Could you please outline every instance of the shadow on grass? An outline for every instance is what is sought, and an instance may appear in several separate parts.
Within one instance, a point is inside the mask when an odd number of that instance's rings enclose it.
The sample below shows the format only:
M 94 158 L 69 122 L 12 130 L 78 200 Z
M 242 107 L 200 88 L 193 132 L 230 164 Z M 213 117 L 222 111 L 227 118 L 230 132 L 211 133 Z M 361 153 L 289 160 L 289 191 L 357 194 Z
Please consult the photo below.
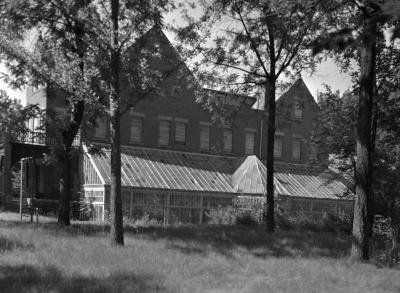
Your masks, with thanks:
M 246 249 L 255 256 L 264 258 L 267 257 L 323 257 L 340 258 L 348 255 L 351 245 L 351 240 L 350 236 L 340 235 L 329 233 L 318 233 L 295 231 L 278 231 L 272 234 L 267 234 L 262 227 L 211 225 L 204 225 L 200 226 L 194 225 L 134 227 L 129 225 L 125 227 L 125 235 L 154 241 L 163 240 L 171 241 L 167 245 L 167 249 L 175 249 L 180 251 L 185 254 L 191 254 L 206 255 L 211 251 L 219 253 L 228 257 L 232 257 L 232 250 L 238 248 Z M 68 227 L 61 227 L 56 223 L 33 224 L 32 227 L 36 227 L 50 231 L 55 236 L 59 235 L 72 237 L 87 236 L 103 236 L 109 233 L 109 225 L 105 224 L 89 222 L 85 223 L 74 223 Z
M 139 227 L 136 232 L 143 237 L 154 240 L 163 239 L 174 241 L 178 241 L 181 243 L 173 243 L 167 248 L 177 249 L 184 253 L 190 253 L 202 255 L 206 255 L 209 251 L 214 251 L 230 257 L 232 249 L 240 248 L 245 249 L 255 256 L 260 257 L 296 257 L 300 256 L 307 257 L 330 257 L 337 258 L 346 256 L 350 248 L 350 237 L 328 233 L 318 233 L 286 231 L 278 231 L 273 234 L 268 234 L 260 227 L 232 226 L 183 226 L 179 227 Z
M 15 249 L 30 249 L 34 247 L 33 244 L 26 244 L 16 239 L 12 239 L 2 236 L 0 236 L 0 253 L 7 252 L 11 251 Z
M 36 267 L 24 265 L 20 266 L 0 266 L 0 292 L 63 292 L 67 293 L 72 292 L 76 293 L 83 292 L 172 292 L 167 289 L 157 284 L 151 276 L 137 276 L 127 273 L 113 274 L 107 277 L 88 277 L 79 275 L 70 277 L 63 274 L 60 270 L 53 266 L 43 267 Z

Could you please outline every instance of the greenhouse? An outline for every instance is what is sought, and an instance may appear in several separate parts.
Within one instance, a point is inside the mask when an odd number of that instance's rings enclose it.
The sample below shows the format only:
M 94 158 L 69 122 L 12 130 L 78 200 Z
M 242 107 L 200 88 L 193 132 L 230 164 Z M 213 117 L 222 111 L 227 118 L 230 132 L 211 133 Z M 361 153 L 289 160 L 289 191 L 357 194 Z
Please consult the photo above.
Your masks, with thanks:
M 241 157 L 243 158 L 136 147 L 123 146 L 121 158 L 122 162 L 121 171 L 123 212 L 126 217 L 137 218 L 146 214 L 155 219 L 169 223 L 183 222 L 202 223 L 207 222 L 207 210 L 219 207 L 230 206 L 238 200 L 248 207 L 253 202 L 261 202 L 265 199 L 266 185 L 266 166 L 255 156 Z M 303 212 L 311 216 L 316 217 L 329 213 L 338 214 L 347 214 L 352 212 L 354 194 L 349 190 L 348 184 L 340 175 L 325 167 L 283 163 L 275 163 L 274 195 L 282 200 L 290 213 Z M 81 175 L 83 199 L 93 206 L 94 213 L 93 217 L 98 220 L 105 220 L 110 202 L 110 149 L 104 144 L 93 152 L 84 147 Z

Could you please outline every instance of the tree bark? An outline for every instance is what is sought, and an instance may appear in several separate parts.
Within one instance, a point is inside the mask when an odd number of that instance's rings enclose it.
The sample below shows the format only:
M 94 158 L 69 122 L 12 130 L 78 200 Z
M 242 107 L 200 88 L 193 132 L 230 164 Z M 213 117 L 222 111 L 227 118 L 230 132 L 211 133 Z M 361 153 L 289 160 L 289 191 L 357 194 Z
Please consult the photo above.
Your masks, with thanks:
M 360 69 L 361 73 L 360 78 L 360 91 L 357 128 L 356 151 L 357 158 L 355 174 L 356 188 L 356 199 L 354 209 L 353 232 L 353 239 L 351 253 L 351 259 L 355 261 L 369 261 L 369 234 L 371 222 L 370 215 L 372 171 L 371 165 L 372 151 L 371 137 L 372 113 L 374 91 L 375 71 L 375 47 L 376 21 L 367 17 L 364 20 L 364 34 L 361 45 L 361 50 Z
M 110 108 L 110 131 L 111 153 L 111 181 L 110 204 L 110 208 L 111 226 L 110 231 L 111 245 L 124 245 L 121 191 L 121 157 L 120 134 L 120 110 L 119 87 L 119 70 L 120 56 L 118 46 L 118 24 L 119 4 L 119 0 L 111 0 L 111 14 L 112 20 L 111 43 L 111 85 Z
M 71 170 L 71 166 L 70 155 L 71 147 L 64 150 L 59 154 L 58 159 L 59 183 L 59 205 L 58 224 L 66 226 L 70 225 L 70 196 L 71 178 L 70 174 Z
M 400 215 L 397 209 L 396 208 L 392 208 L 391 221 L 391 252 L 390 254 L 391 258 L 390 260 L 393 265 L 398 263 L 399 262 L 400 242 Z
M 63 150 L 58 159 L 59 169 L 59 193 L 60 197 L 59 202 L 59 210 L 58 223 L 61 225 L 70 225 L 70 204 L 71 196 L 70 192 L 72 188 L 71 175 L 71 152 L 73 148 L 73 142 L 79 131 L 79 129 L 83 119 L 85 105 L 83 101 L 79 101 L 72 103 L 70 119 L 68 129 L 63 132 Z M 76 47 L 75 49 L 80 59 L 79 68 L 83 80 L 84 76 L 84 60 L 85 50 L 83 42 L 84 30 L 83 25 L 77 23 L 76 26 L 72 29 L 75 34 Z
M 264 109 L 266 113 L 268 113 L 267 145 L 267 178 L 266 183 L 267 181 L 266 210 L 266 232 L 274 232 L 275 228 L 274 201 L 274 151 L 275 129 L 275 110 L 276 106 L 275 97 L 275 82 L 267 81 L 265 85 L 265 104 Z

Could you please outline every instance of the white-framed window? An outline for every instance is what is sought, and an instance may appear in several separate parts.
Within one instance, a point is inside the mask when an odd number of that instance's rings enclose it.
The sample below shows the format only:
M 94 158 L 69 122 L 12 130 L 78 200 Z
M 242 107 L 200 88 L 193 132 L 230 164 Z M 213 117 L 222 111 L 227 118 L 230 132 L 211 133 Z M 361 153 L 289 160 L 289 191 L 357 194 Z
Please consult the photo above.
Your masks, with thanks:
M 209 150 L 210 148 L 210 134 L 211 126 L 206 124 L 201 124 L 200 127 L 200 149 L 203 150 Z
M 295 136 L 292 140 L 292 159 L 296 160 L 300 160 L 301 158 L 301 139 L 296 137 Z
M 252 129 L 246 129 L 245 132 L 245 154 L 248 155 L 253 155 L 255 152 L 255 147 L 256 131 Z
M 170 144 L 170 129 L 171 121 L 165 120 L 160 120 L 159 125 L 159 139 L 158 141 L 160 146 L 169 146 Z
M 133 143 L 142 143 L 143 131 L 143 117 L 133 116 L 131 119 L 130 138 L 130 142 Z
M 95 129 L 94 137 L 97 138 L 103 139 L 107 138 L 107 124 L 105 120 L 100 118 L 99 118 L 97 119 L 96 120 L 97 126 Z
M 280 134 L 276 134 L 278 135 L 275 135 L 274 144 L 274 158 L 282 158 L 283 154 L 283 140 L 284 136 Z
M 186 137 L 187 127 L 187 123 L 182 121 L 176 121 L 175 124 L 175 142 L 179 144 L 186 144 Z
M 224 128 L 223 131 L 223 151 L 231 153 L 232 151 L 232 147 L 233 143 L 232 142 L 233 138 L 232 129 Z
M 297 119 L 303 119 L 303 107 L 301 103 L 299 102 L 301 101 L 295 101 L 294 106 L 294 118 Z

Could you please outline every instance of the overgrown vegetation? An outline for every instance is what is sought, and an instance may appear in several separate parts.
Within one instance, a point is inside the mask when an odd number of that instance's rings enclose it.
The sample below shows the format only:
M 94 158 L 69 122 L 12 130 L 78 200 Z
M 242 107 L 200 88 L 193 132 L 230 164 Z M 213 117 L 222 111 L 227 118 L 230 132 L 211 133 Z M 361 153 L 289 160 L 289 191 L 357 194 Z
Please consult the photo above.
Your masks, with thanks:
M 321 218 L 313 218 L 305 214 L 300 213 L 296 214 L 288 214 L 279 205 L 276 210 L 276 225 L 279 230 L 288 231 L 328 232 L 339 234 L 350 234 L 352 229 L 352 221 L 351 216 L 327 214 Z M 232 207 L 218 207 L 207 212 L 208 223 L 212 224 L 235 225 L 255 226 L 264 224 L 264 218 L 262 206 L 249 209 L 243 209 L 237 206 Z

